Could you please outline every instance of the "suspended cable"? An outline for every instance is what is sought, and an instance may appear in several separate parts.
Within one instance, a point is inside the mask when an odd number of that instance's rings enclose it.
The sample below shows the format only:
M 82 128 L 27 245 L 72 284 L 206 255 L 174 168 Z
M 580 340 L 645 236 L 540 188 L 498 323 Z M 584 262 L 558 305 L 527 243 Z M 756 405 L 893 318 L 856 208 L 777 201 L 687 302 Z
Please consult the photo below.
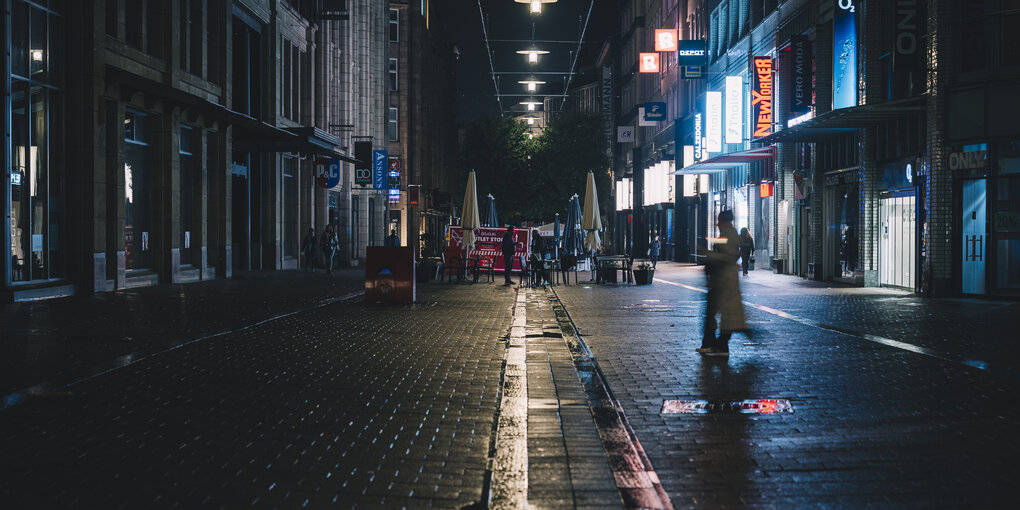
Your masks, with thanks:
M 498 86 L 491 49 L 489 43 L 489 39 L 487 33 L 487 28 L 484 14 L 482 9 L 481 0 L 478 0 L 478 5 L 479 11 L 487 52 L 489 58 L 491 74 L 494 86 L 495 93 L 500 112 L 500 116 L 502 117 L 503 113 L 500 94 L 499 93 Z
M 570 72 L 567 76 L 560 108 L 558 112 L 562 112 L 567 98 L 567 92 L 574 73 L 577 61 L 579 57 L 586 30 L 594 4 L 594 0 L 592 0 L 584 23 L 578 43 L 577 49 L 575 53 L 573 61 L 571 65 Z

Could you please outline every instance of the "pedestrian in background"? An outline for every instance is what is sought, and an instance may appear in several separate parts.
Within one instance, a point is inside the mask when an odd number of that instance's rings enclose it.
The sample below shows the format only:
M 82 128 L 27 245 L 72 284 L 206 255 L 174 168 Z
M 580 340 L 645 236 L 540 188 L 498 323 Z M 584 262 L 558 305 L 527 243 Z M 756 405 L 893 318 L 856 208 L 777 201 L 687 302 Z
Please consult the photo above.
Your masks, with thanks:
M 740 236 L 740 254 L 742 270 L 744 277 L 748 275 L 749 264 L 753 261 L 754 249 L 754 241 L 747 228 L 745 227 L 741 229 Z
M 400 242 L 399 238 L 396 233 L 395 229 L 391 229 L 390 234 L 385 238 L 384 242 L 384 246 L 395 247 L 400 246 Z
M 314 272 L 314 263 L 316 255 L 317 239 L 314 228 L 310 227 L 307 234 L 302 241 L 301 248 L 305 258 L 305 263 L 304 267 L 306 271 Z
M 339 248 L 339 242 L 333 224 L 328 225 L 323 233 L 320 243 L 325 260 L 325 266 L 328 274 L 331 274 L 335 255 Z
M 658 234 L 656 235 L 652 241 L 649 246 L 648 253 L 653 269 L 655 269 L 657 261 L 660 252 L 661 246 Z
M 708 289 L 702 346 L 695 350 L 708 356 L 729 356 L 728 341 L 734 331 L 747 331 L 742 300 L 736 268 L 734 267 L 740 252 L 740 242 L 738 233 L 732 224 L 734 216 L 730 210 L 720 212 L 718 219 L 718 226 L 721 237 L 714 242 L 712 250 L 705 253 L 706 258 L 705 267 Z M 720 336 L 716 337 L 716 314 L 721 316 L 719 323 Z
M 508 286 L 512 285 L 511 274 L 514 262 L 514 256 L 516 251 L 515 231 L 513 225 L 507 227 L 507 229 L 502 239 L 502 252 L 504 264 L 504 273 L 505 281 L 504 286 Z

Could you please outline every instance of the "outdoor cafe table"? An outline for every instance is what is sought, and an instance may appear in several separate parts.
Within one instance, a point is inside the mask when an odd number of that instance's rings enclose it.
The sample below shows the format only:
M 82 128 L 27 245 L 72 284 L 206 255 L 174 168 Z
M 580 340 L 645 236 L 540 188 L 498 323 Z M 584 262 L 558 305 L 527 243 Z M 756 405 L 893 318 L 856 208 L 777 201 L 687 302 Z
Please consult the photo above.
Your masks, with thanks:
M 632 268 L 632 261 L 630 257 L 626 256 L 601 256 L 596 258 L 598 262 L 597 271 L 613 269 L 613 270 L 620 269 L 622 270 L 627 284 L 631 282 Z

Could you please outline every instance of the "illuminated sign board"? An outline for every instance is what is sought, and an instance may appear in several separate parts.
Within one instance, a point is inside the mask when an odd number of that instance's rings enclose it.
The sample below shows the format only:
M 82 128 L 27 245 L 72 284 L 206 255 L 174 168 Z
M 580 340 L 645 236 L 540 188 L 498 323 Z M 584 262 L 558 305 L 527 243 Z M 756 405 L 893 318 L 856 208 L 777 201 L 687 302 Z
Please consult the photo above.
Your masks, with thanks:
M 388 164 L 388 150 L 373 150 L 372 167 L 372 179 L 373 189 L 380 190 L 387 189 L 386 182 L 386 171 Z
M 657 29 L 654 31 L 655 41 L 655 51 L 659 52 L 672 51 L 678 51 L 677 38 L 677 30 L 673 29 Z
M 683 145 L 683 157 L 682 166 L 685 167 L 695 164 L 694 149 L 694 145 Z
M 408 193 L 409 200 L 409 205 L 416 207 L 419 205 L 420 199 L 420 186 L 409 186 Z
M 857 105 L 857 27 L 855 5 L 856 0 L 834 0 L 835 4 L 833 27 L 833 75 L 832 79 L 833 87 L 833 109 L 847 108 Z
M 644 119 L 647 121 L 664 121 L 666 113 L 666 102 L 646 102 L 644 108 Z
M 694 156 L 695 160 L 701 160 L 703 157 L 703 153 L 702 114 L 698 111 L 694 116 L 694 124 L 693 128 L 694 140 Z
M 758 138 L 770 135 L 772 131 L 773 109 L 773 98 L 772 57 L 756 56 L 752 58 L 752 67 L 754 82 L 751 92 L 752 138 Z
M 743 98 L 743 79 L 739 76 L 727 76 L 725 79 L 725 103 L 726 131 L 725 142 L 729 144 L 743 143 L 743 110 L 742 106 Z
M 790 54 L 790 70 L 791 74 L 789 86 L 790 108 L 791 118 L 808 113 L 813 103 L 812 98 L 812 44 L 806 35 L 791 36 Z
M 355 184 L 362 185 L 367 185 L 372 184 L 372 141 L 356 141 L 354 144 L 354 157 L 359 161 L 355 166 Z
M 659 72 L 659 53 L 639 53 L 639 60 L 640 63 L 639 68 L 639 73 L 655 73 Z
M 773 196 L 773 183 L 769 182 L 762 182 L 759 187 L 759 194 L 761 198 L 764 198 Z
M 705 41 L 699 40 L 685 40 L 677 42 L 677 62 L 679 66 L 707 66 L 707 53 Z
M 722 93 L 719 91 L 710 91 L 706 93 L 706 121 L 705 125 L 706 137 L 706 144 L 705 150 L 710 153 L 715 153 L 722 152 Z

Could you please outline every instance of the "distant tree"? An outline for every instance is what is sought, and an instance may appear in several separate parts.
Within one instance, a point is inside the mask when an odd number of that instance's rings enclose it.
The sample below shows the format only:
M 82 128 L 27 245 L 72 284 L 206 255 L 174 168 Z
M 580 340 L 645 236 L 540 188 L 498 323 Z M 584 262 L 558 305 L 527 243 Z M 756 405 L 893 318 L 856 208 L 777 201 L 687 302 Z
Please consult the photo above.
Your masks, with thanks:
M 562 220 L 570 196 L 576 193 L 583 199 L 588 171 L 594 171 L 602 213 L 608 212 L 610 179 L 600 116 L 586 114 L 563 114 L 552 119 L 542 134 L 530 140 L 527 124 L 510 119 L 488 118 L 477 121 L 468 127 L 462 142 L 460 192 L 462 198 L 468 171 L 475 169 L 479 200 L 490 192 L 495 197 L 500 219 L 506 223 L 516 223 L 525 220 L 549 223 L 559 211 Z

